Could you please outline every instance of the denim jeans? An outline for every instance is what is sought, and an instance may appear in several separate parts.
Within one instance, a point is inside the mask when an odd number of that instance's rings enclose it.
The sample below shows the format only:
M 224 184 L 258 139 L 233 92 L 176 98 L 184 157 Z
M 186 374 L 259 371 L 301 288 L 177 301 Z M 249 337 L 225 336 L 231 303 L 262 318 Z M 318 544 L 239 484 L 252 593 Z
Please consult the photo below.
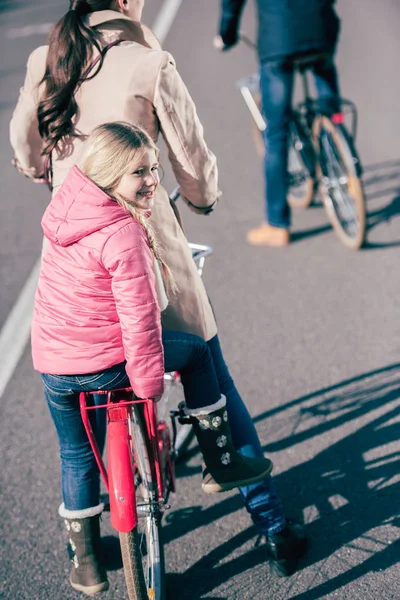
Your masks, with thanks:
M 125 369 L 125 363 L 120 363 L 102 372 L 84 375 L 62 375 L 42 374 L 45 396 L 57 432 L 60 449 L 62 482 L 62 494 L 65 508 L 69 510 L 82 510 L 99 504 L 100 480 L 99 471 L 80 416 L 79 395 L 80 391 L 92 391 L 122 387 L 126 387 L 130 385 Z M 163 336 L 165 371 L 179 371 L 184 388 L 186 405 L 190 408 L 196 408 L 213 404 L 219 400 L 221 395 L 210 351 L 206 343 L 200 337 L 180 332 L 164 331 Z M 100 449 L 104 447 L 105 421 L 105 410 L 90 411 L 91 424 Z M 105 396 L 95 395 L 91 398 L 95 405 L 102 404 Z
M 62 497 L 67 510 L 81 510 L 95 506 L 99 503 L 100 485 L 100 475 L 80 416 L 79 401 L 79 392 L 123 387 L 130 385 L 125 370 L 125 363 L 120 363 L 102 372 L 85 375 L 58 375 L 42 374 L 46 400 L 57 432 L 60 448 L 62 483 Z M 181 375 L 187 407 L 194 408 L 210 405 L 218 401 L 222 393 L 227 397 L 227 406 L 234 445 L 243 454 L 249 456 L 263 456 L 262 449 L 252 420 L 237 390 L 225 364 L 217 335 L 206 344 L 200 337 L 179 332 L 163 331 L 165 371 L 178 371 Z M 275 490 L 272 478 L 268 477 L 264 482 L 240 489 L 246 507 L 260 533 L 273 533 L 282 529 L 286 525 L 281 504 Z M 91 424 L 99 447 L 103 447 L 105 427 L 105 410 L 90 411 Z M 93 404 L 101 404 L 105 398 L 100 395 L 92 395 Z
M 288 60 L 276 62 L 265 62 L 260 65 L 260 88 L 263 111 L 267 121 L 267 127 L 264 133 L 265 156 L 264 161 L 266 205 L 266 220 L 270 225 L 281 228 L 288 228 L 290 224 L 290 209 L 286 199 L 287 189 L 288 136 L 294 78 L 294 70 L 292 65 Z M 322 109 L 332 113 L 340 110 L 338 78 L 332 55 L 314 66 L 313 71 L 318 98 Z
M 221 393 L 225 395 L 227 400 L 227 407 L 233 442 L 237 450 L 245 456 L 254 457 L 264 457 L 263 451 L 252 419 L 237 389 L 224 360 L 218 336 L 216 336 L 208 342 L 215 368 Z M 273 478 L 269 476 L 262 482 L 239 488 L 246 507 L 258 532 L 265 535 L 275 533 L 283 529 L 286 523 L 281 502 L 276 492 Z

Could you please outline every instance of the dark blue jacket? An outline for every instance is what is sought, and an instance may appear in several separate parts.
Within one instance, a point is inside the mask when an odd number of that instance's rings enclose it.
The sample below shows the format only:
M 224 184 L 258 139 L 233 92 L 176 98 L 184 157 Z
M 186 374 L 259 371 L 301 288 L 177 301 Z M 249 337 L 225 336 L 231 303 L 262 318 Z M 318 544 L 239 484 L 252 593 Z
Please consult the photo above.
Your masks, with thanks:
M 334 0 L 256 0 L 258 13 L 258 48 L 259 58 L 261 62 L 278 60 L 299 54 L 317 51 L 325 51 L 332 52 L 335 47 L 339 29 L 339 20 L 333 7 Z M 238 40 L 240 19 L 246 0 L 222 0 L 222 11 L 220 25 L 220 34 L 226 46 L 233 46 Z

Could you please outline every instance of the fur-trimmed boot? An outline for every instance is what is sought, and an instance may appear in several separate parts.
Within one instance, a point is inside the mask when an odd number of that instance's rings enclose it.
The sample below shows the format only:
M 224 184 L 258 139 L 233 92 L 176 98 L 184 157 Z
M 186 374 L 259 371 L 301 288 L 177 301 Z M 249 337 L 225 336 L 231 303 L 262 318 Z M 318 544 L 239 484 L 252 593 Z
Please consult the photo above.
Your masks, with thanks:
M 63 503 L 59 509 L 59 514 L 64 520 L 68 532 L 69 540 L 69 550 L 73 565 L 70 576 L 70 582 L 73 588 L 88 595 L 94 595 L 108 589 L 109 585 L 106 572 L 100 561 L 99 555 L 100 551 L 100 516 L 104 506 L 103 504 L 83 510 L 72 511 L 66 509 Z
M 203 478 L 202 488 L 207 493 L 215 493 L 228 491 L 235 488 L 252 484 L 264 479 L 271 473 L 273 466 L 272 462 L 266 458 L 256 458 L 244 457 L 236 451 L 233 445 L 226 406 L 226 398 L 222 395 L 220 400 L 212 405 L 195 409 L 185 409 L 186 414 L 191 417 L 195 433 L 204 459 Z

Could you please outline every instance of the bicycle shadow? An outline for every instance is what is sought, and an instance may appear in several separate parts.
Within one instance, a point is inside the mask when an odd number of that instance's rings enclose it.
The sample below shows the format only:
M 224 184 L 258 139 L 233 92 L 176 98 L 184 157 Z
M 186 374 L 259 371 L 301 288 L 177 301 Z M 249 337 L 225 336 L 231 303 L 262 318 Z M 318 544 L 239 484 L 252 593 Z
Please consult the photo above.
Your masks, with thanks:
M 400 184 L 400 160 L 390 160 L 364 166 L 363 171 L 364 171 L 363 182 L 364 187 L 367 192 L 367 198 L 369 201 L 388 195 L 399 192 Z M 388 182 L 392 182 L 397 180 L 397 185 L 386 186 Z
M 389 224 L 392 220 L 400 215 L 400 195 L 396 195 L 390 202 L 388 205 L 374 211 L 369 211 L 367 214 L 367 232 L 370 231 L 380 224 L 385 223 Z M 400 246 L 400 240 L 392 242 L 384 243 L 365 242 L 364 249 L 368 250 L 375 249 Z M 400 188 L 398 188 L 396 193 L 400 193 Z
M 368 165 L 364 167 L 364 172 L 363 183 L 366 195 L 367 204 L 373 201 L 389 196 L 389 203 L 374 210 L 368 210 L 367 215 L 367 234 L 379 225 L 383 223 L 389 224 L 393 220 L 400 215 L 400 160 L 396 159 Z M 400 246 L 400 239 L 389 243 L 383 242 L 373 242 L 367 241 L 362 249 L 369 250 Z
M 310 567 L 329 557 L 341 565 L 343 560 L 342 552 L 362 552 L 364 546 L 376 541 L 381 548 L 365 560 L 337 575 L 338 568 L 331 569 L 336 576 L 329 578 L 329 571 L 325 569 L 325 581 L 295 596 L 291 596 L 291 600 L 318 600 L 371 571 L 387 569 L 397 563 L 400 540 L 387 544 L 374 536 L 373 529 L 386 525 L 400 527 L 397 507 L 400 500 L 400 487 L 396 482 L 400 464 L 400 451 L 394 451 L 391 445 L 398 444 L 398 424 L 396 420 L 400 415 L 400 363 L 351 379 L 264 412 L 254 420 L 260 423 L 266 422 L 270 431 L 279 436 L 280 427 L 287 427 L 288 420 L 295 425 L 293 430 L 281 439 L 266 445 L 265 450 L 284 450 L 346 424 L 357 426 L 361 419 L 367 420 L 373 412 L 379 413 L 372 420 L 317 454 L 310 460 L 294 467 L 276 477 L 275 481 L 284 505 L 289 507 L 295 490 L 297 519 L 301 520 L 301 515 L 315 515 L 306 528 L 311 541 L 310 551 L 303 559 L 301 567 Z M 261 546 L 227 562 L 226 558 L 255 535 L 254 528 L 249 528 L 221 545 L 181 574 L 172 576 L 171 582 L 175 600 L 200 598 L 225 582 L 264 561 L 265 555 Z M 179 517 L 170 521 L 165 529 L 170 541 L 241 507 L 240 499 L 236 496 L 211 507 L 202 514 L 201 509 L 193 512 L 192 518 L 179 522 Z
M 115 571 L 119 570 L 123 568 L 121 549 L 120 542 L 118 537 L 114 535 L 108 535 L 101 538 L 101 555 L 104 566 L 107 571 Z

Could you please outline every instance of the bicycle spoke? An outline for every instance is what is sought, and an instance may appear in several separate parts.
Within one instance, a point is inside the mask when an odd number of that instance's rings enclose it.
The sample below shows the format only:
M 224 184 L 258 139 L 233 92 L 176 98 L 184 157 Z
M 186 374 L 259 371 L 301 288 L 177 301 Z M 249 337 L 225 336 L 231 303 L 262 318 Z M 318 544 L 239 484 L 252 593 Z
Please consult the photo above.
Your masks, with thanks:
M 321 150 L 325 153 L 326 181 L 327 189 L 335 212 L 346 234 L 352 237 L 356 237 L 358 233 L 360 225 L 351 193 L 348 176 L 337 148 L 327 131 L 322 130 L 320 138 L 322 147 Z
M 130 432 L 133 443 L 134 461 L 137 466 L 138 474 L 135 479 L 138 524 L 137 522 L 138 544 L 138 549 L 143 570 L 144 579 L 149 598 L 160 600 L 164 599 L 164 564 L 160 526 L 161 514 L 154 472 L 152 465 L 151 451 L 147 445 L 140 409 L 135 407 L 132 411 L 130 422 Z

